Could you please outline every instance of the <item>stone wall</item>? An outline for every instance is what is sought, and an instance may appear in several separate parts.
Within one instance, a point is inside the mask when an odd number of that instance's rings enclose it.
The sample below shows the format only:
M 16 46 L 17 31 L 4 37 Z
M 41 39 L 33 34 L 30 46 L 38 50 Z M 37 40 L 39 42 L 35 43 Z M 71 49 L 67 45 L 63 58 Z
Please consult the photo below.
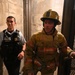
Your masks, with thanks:
M 43 15 L 44 12 L 50 9 L 57 11 L 60 17 L 61 18 L 59 18 L 62 23 L 63 7 L 64 1 L 65 0 L 55 0 L 57 1 L 53 0 L 33 0 L 32 2 L 31 9 L 32 13 L 31 11 L 31 27 L 32 25 L 31 30 L 31 34 L 32 34 L 41 30 L 42 28 L 42 23 L 40 19 Z M 57 26 L 58 31 L 61 31 L 61 26 L 62 24 L 59 26 Z
M 34 33 L 39 31 L 42 30 L 42 26 L 43 28 L 42 23 L 40 19 L 45 11 L 49 9 L 53 9 L 53 10 L 57 11 L 60 16 L 60 21 L 62 22 L 63 8 L 63 6 L 64 0 L 31 0 L 31 35 Z M 23 0 L 0 0 L 0 31 L 1 31 L 6 28 L 6 17 L 10 15 L 14 16 L 16 18 L 17 22 L 16 28 L 23 32 Z M 4 65 L 3 67 L 4 73 L 3 71 L 4 75 L 7 75 L 7 73 Z M 62 23 L 59 27 L 58 25 L 57 28 L 60 32 L 61 31 L 61 27 Z
M 17 28 L 23 32 L 23 0 L 0 0 L 0 29 L 1 27 L 0 31 L 1 31 L 6 28 L 6 17 L 10 15 L 14 16 L 16 19 L 17 23 L 16 28 Z

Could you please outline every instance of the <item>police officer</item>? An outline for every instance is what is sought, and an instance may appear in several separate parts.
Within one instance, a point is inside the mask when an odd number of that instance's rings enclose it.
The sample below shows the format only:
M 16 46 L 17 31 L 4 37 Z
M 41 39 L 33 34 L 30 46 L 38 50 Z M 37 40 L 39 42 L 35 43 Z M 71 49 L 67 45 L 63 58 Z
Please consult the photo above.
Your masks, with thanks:
M 39 70 L 41 73 L 41 75 L 53 75 L 55 70 L 56 70 L 56 68 L 59 64 L 59 53 L 62 53 L 64 57 L 65 56 L 68 55 L 68 56 L 72 57 L 70 56 L 75 56 L 75 52 L 74 52 L 68 47 L 67 46 L 67 42 L 64 36 L 64 35 L 57 31 L 55 27 L 57 26 L 55 25 L 60 25 L 61 23 L 59 20 L 59 16 L 57 12 L 56 11 L 52 11 L 51 9 L 47 11 L 46 11 L 41 19 L 41 20 L 43 23 L 43 29 L 42 31 L 38 33 L 33 35 L 29 41 L 27 41 L 26 54 L 26 58 L 25 65 L 23 69 L 23 75 L 36 75 Z
M 1 56 L 6 67 L 9 75 L 19 75 L 20 64 L 21 60 L 24 56 L 24 54 L 26 46 L 26 41 L 24 37 L 20 31 L 14 28 L 16 24 L 16 19 L 12 16 L 8 16 L 6 20 L 7 28 L 8 29 L 3 30 L 0 34 L 0 44 L 1 52 Z

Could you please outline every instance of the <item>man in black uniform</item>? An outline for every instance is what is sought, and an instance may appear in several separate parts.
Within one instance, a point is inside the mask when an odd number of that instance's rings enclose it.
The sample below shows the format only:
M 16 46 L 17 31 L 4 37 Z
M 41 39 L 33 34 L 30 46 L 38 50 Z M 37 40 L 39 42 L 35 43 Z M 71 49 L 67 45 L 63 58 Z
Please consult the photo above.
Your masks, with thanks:
M 3 30 L 0 34 L 0 42 L 1 52 L 1 56 L 6 67 L 9 75 L 19 75 L 20 64 L 21 60 L 24 56 L 24 52 L 26 48 L 26 40 L 24 38 L 23 34 L 18 30 L 13 27 L 16 25 L 16 19 L 12 16 L 8 16 L 6 20 L 7 25 L 7 29 Z

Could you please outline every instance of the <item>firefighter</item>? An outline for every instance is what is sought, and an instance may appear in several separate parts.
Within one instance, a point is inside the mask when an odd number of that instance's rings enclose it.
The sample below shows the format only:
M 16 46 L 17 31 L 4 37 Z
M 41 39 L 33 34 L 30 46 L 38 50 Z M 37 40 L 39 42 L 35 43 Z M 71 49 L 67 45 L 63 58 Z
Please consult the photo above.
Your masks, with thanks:
M 38 34 L 35 34 L 28 40 L 26 46 L 27 44 L 26 51 L 26 58 L 25 65 L 23 69 L 23 75 L 36 75 L 39 70 L 41 73 L 41 75 L 53 75 L 55 70 L 56 70 L 56 68 L 59 64 L 59 56 L 61 52 L 63 56 L 67 56 L 67 55 L 71 57 L 74 56 L 75 56 L 75 52 L 74 52 L 68 47 L 67 46 L 67 42 L 63 34 L 57 31 L 55 27 L 57 26 L 55 25 L 60 25 L 61 23 L 59 20 L 59 16 L 57 12 L 56 11 L 52 11 L 51 9 L 49 10 L 44 13 L 42 18 L 41 19 L 42 23 L 43 21 L 43 29 L 42 31 L 37 33 Z
M 16 24 L 16 19 L 12 16 L 8 16 L 6 20 L 7 28 L 8 29 L 4 29 L 1 33 L 0 31 L 0 47 L 1 49 L 0 54 L 3 61 L 7 69 L 9 75 L 19 75 L 20 64 L 21 60 L 24 56 L 24 52 L 26 47 L 26 41 L 22 33 L 18 30 L 14 28 Z

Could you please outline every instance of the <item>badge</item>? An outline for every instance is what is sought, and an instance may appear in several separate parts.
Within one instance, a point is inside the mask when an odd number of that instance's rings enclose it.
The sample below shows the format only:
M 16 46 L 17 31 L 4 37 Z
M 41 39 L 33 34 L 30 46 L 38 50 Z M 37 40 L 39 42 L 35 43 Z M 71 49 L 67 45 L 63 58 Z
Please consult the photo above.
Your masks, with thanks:
M 14 41 L 18 41 L 18 38 L 15 38 Z

